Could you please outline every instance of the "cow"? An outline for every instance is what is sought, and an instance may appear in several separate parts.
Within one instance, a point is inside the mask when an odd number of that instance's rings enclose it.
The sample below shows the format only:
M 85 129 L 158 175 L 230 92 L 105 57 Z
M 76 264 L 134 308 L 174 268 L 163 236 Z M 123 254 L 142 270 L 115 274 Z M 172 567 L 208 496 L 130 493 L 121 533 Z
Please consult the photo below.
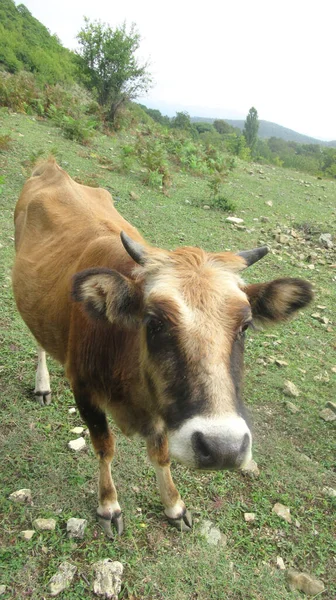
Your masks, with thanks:
M 111 473 L 111 463 L 115 450 L 115 438 L 108 425 L 106 413 L 111 413 L 115 423 L 126 436 L 138 434 L 146 440 L 148 456 L 155 470 L 165 514 L 171 524 L 181 530 L 190 530 L 192 519 L 172 480 L 169 461 L 172 457 L 192 468 L 204 470 L 242 469 L 252 458 L 252 434 L 248 416 L 242 401 L 243 356 L 245 331 L 255 323 L 273 323 L 285 320 L 312 300 L 312 288 L 306 280 L 286 278 L 255 284 L 246 284 L 241 277 L 242 271 L 263 257 L 268 251 L 267 246 L 243 252 L 207 252 L 197 247 L 183 247 L 170 251 L 151 246 L 117 211 L 107 190 L 79 185 L 51 158 L 36 166 L 23 188 L 15 209 L 15 237 L 16 255 L 12 280 L 17 308 L 38 344 L 38 360 L 35 384 L 35 396 L 43 406 L 51 402 L 50 382 L 46 361 L 46 352 L 64 366 L 80 415 L 88 427 L 93 447 L 99 462 L 98 519 L 108 536 L 113 536 L 112 524 L 120 535 L 123 530 L 123 519 Z

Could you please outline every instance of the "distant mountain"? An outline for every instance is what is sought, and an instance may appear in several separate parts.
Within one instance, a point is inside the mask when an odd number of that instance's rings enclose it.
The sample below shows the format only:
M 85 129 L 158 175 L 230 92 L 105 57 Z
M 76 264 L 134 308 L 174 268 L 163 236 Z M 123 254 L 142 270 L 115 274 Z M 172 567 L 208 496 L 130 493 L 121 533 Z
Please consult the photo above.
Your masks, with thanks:
M 313 138 L 284 127 L 275 123 L 263 120 L 259 120 L 259 127 L 258 136 L 261 138 L 277 137 L 286 141 L 291 141 L 303 144 L 317 144 L 336 148 L 336 140 L 330 141 L 324 141 Z M 243 130 L 244 124 L 244 120 L 240 120 L 224 119 L 228 124 L 241 130 Z M 203 122 L 212 123 L 216 119 L 201 117 L 191 117 L 191 122 Z

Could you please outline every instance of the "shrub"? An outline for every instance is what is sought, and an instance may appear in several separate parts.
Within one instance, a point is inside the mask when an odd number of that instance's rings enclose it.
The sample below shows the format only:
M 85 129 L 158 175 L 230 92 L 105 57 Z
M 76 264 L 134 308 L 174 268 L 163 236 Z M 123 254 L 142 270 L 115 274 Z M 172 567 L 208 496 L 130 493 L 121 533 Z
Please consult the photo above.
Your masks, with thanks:
M 97 124 L 96 120 L 82 119 L 76 119 L 70 116 L 64 115 L 60 125 L 64 135 L 68 139 L 74 140 L 84 145 L 87 145 L 94 134 Z
M 11 135 L 4 134 L 6 135 L 0 135 L 0 151 L 4 151 L 8 150 L 12 139 L 10 136 Z
M 211 207 L 225 212 L 232 212 L 235 210 L 235 206 L 233 202 L 228 198 L 225 196 L 221 195 L 212 199 L 210 203 Z
M 11 109 L 20 112 L 26 112 L 27 107 L 36 105 L 37 101 L 41 96 L 41 91 L 38 86 L 34 77 L 32 74 L 21 71 L 13 76 L 4 72 L 0 72 L 0 106 L 6 106 Z

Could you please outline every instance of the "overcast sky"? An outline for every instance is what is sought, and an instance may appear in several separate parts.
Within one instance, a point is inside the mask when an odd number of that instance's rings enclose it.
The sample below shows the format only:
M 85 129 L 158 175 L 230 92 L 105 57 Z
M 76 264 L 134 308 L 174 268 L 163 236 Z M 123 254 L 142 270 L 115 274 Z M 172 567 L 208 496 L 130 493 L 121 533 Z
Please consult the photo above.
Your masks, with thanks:
M 165 2 L 152 0 L 22 0 L 31 13 L 60 38 L 63 44 L 73 50 L 76 46 L 76 35 L 83 24 L 83 16 L 104 21 L 114 27 L 124 22 L 135 22 L 142 37 L 141 56 L 150 61 L 155 83 L 148 96 L 140 101 L 167 114 L 186 109 L 192 115 L 229 118 L 245 118 L 250 106 L 256 106 L 260 119 L 269 120 L 311 136 L 323 139 L 336 139 L 336 39 L 336 0 L 210 0 L 198 4 L 195 0 L 172 0 Z

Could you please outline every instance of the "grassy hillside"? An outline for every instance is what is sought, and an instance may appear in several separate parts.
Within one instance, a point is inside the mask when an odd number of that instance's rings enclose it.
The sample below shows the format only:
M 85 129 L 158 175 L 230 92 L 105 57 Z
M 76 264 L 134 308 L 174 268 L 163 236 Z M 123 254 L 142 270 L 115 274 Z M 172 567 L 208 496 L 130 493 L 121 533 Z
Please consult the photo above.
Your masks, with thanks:
M 269 121 L 264 120 L 260 120 L 259 125 L 258 136 L 263 139 L 266 139 L 272 137 L 276 137 L 286 141 L 291 141 L 303 144 L 316 144 L 336 148 L 336 141 L 324 141 L 302 134 L 290 129 Z M 225 119 L 226 122 L 233 127 L 243 130 L 245 121 L 243 120 L 239 120 Z M 192 122 L 202 122 L 213 123 L 215 119 L 211 118 L 196 117 L 192 117 Z
M 245 230 L 226 223 L 227 213 L 202 207 L 210 204 L 208 181 L 169 165 L 173 180 L 168 196 L 143 184 L 143 168 L 136 163 L 122 173 L 116 167 L 132 145 L 136 131 L 118 136 L 96 135 L 88 148 L 64 138 L 51 121 L 3 111 L 0 115 L 1 134 L 7 137 L 0 151 L 0 210 L 1 387 L 0 461 L 1 481 L 0 584 L 8 586 L 3 598 L 40 600 L 48 595 L 47 582 L 62 561 L 68 560 L 79 568 L 71 587 L 61 597 L 67 600 L 94 598 L 92 564 L 103 557 L 121 561 L 124 566 L 122 600 L 299 600 L 301 593 L 289 591 L 284 573 L 276 568 L 277 555 L 282 557 L 287 568 L 293 566 L 323 580 L 327 591 L 320 597 L 331 600 L 336 597 L 334 541 L 333 533 L 335 501 L 323 493 L 324 486 L 336 487 L 334 468 L 335 425 L 320 418 L 319 414 L 329 400 L 334 402 L 336 354 L 335 339 L 336 259 L 334 250 L 326 251 L 317 243 L 321 231 L 336 235 L 335 183 L 280 168 L 247 164 L 239 160 L 226 185 L 226 195 L 236 206 L 236 215 L 244 219 Z M 38 155 L 46 156 L 53 151 L 62 167 L 79 181 L 108 188 L 119 211 L 143 232 L 150 243 L 168 248 L 184 245 L 199 245 L 208 250 L 243 249 L 266 243 L 272 247 L 272 253 L 245 273 L 246 280 L 252 282 L 287 276 L 303 277 L 315 284 L 315 303 L 289 324 L 249 334 L 246 351 L 245 399 L 254 420 L 254 457 L 260 467 L 259 479 L 246 479 L 239 473 L 197 473 L 175 464 L 172 473 L 179 490 L 194 517 L 193 533 L 181 535 L 164 522 L 153 470 L 146 461 L 144 443 L 118 435 L 118 452 L 112 468 L 126 522 L 126 535 L 108 542 L 95 522 L 97 466 L 90 444 L 85 452 L 73 456 L 66 444 L 74 437 L 70 430 L 81 423 L 78 414 L 70 415 L 68 409 L 75 404 L 60 367 L 49 360 L 53 393 L 53 405 L 42 409 L 33 402 L 33 391 L 36 357 L 34 341 L 20 319 L 12 298 L 10 277 L 14 254 L 13 233 L 13 210 L 24 181 Z M 55 532 L 36 533 L 30 542 L 20 539 L 20 531 L 30 529 L 36 517 L 54 517 L 58 523 Z M 210 547 L 200 534 L 201 523 L 209 518 L 227 537 L 226 546 Z M 84 540 L 68 540 L 66 522 L 69 517 L 87 518 L 88 524 Z M 292 380 L 301 392 L 293 401 L 300 411 L 294 415 L 284 402 L 283 381 Z M 7 499 L 10 493 L 23 487 L 32 489 L 33 505 L 14 504 Z M 290 507 L 293 521 L 290 525 L 271 512 L 276 501 Z M 244 512 L 255 512 L 255 523 L 245 523 Z M 281 233 L 286 236 L 280 245 L 273 237 Z M 289 364 L 279 367 L 274 360 L 284 361 Z
M 32 16 L 29 10 L 22 4 L 16 6 L 14 0 L 1 0 L 0 5 L 0 68 L 12 73 L 23 70 L 34 73 L 44 82 L 51 83 L 61 83 L 67 81 L 73 81 L 74 75 L 74 54 L 62 46 L 57 37 L 51 34 L 45 26 Z

